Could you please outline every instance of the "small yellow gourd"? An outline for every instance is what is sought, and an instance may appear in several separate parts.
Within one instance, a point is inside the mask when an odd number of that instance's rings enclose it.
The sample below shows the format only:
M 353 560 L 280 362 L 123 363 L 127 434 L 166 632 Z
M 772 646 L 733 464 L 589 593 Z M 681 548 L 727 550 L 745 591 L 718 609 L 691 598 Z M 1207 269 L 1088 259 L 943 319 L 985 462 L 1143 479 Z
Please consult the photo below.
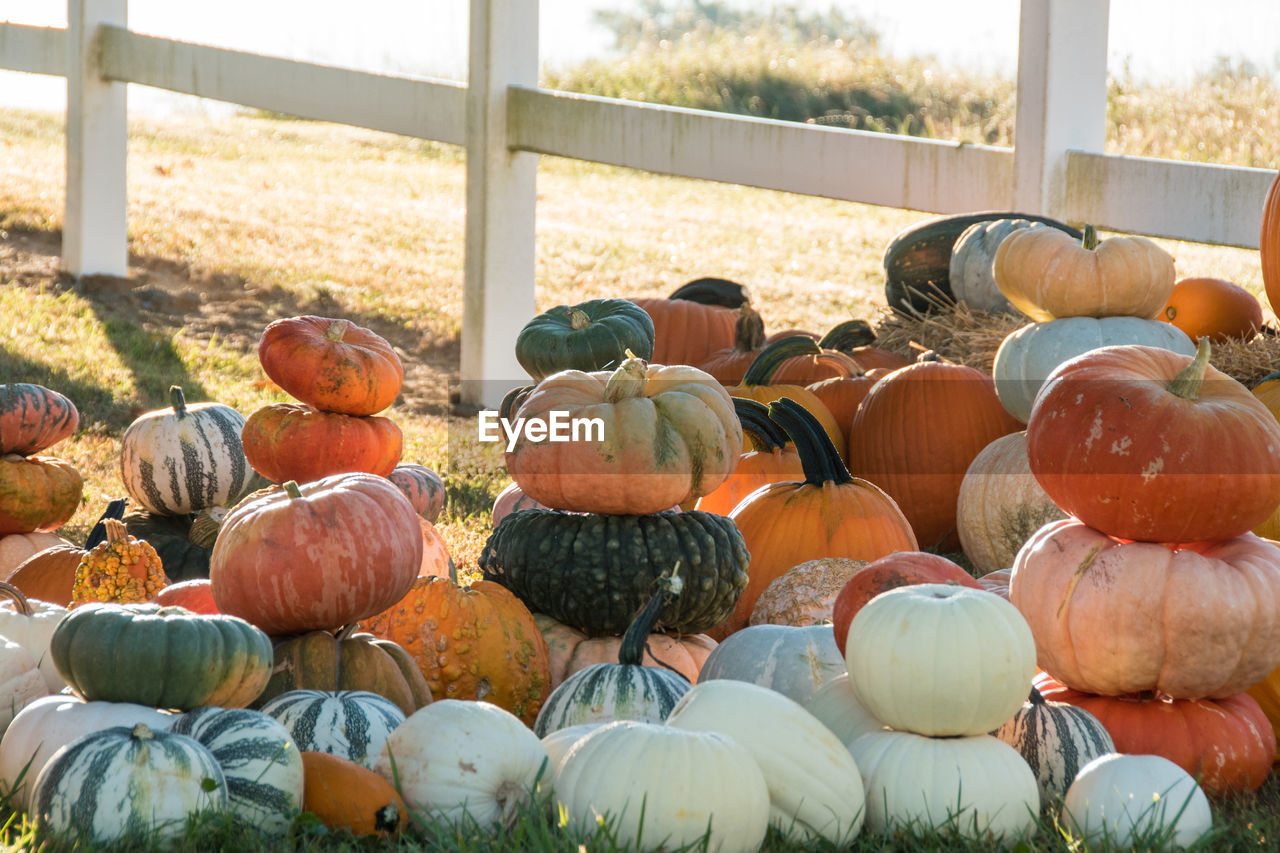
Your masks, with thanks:
M 90 602 L 132 603 L 148 600 L 167 584 L 160 558 L 155 549 L 148 543 L 128 535 L 125 524 L 115 519 L 104 519 L 107 540 L 98 544 L 82 558 L 76 570 L 72 591 L 71 607 Z

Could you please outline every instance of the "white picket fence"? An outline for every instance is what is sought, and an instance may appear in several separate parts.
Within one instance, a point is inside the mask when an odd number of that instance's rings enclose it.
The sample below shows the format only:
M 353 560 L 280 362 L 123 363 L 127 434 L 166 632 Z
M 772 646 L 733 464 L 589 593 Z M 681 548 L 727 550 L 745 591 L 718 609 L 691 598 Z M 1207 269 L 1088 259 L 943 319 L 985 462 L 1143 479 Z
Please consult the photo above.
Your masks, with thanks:
M 469 83 L 361 72 L 142 35 L 127 27 L 127 0 L 70 0 L 67 29 L 0 24 L 0 68 L 67 77 L 67 182 L 63 242 L 63 269 L 72 274 L 126 274 L 126 84 L 130 82 L 237 104 L 464 146 L 467 154 L 466 247 L 461 369 L 464 401 L 493 406 L 505 380 L 522 376 L 509 344 L 534 312 L 534 252 L 537 155 L 550 154 L 676 175 L 943 214 L 983 210 L 1017 210 L 1127 232 L 1205 243 L 1257 248 L 1263 201 L 1276 171 L 1104 154 L 1108 0 L 1021 0 L 1015 148 L 970 145 L 751 118 L 538 89 L 538 0 L 470 0 Z

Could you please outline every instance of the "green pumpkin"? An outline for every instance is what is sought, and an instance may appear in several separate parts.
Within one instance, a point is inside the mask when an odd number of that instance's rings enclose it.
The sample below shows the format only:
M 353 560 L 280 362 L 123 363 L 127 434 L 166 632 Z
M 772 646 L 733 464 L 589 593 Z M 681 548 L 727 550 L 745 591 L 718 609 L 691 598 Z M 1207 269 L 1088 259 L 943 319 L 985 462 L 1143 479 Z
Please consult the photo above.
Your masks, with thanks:
M 701 633 L 728 619 L 747 583 L 748 551 L 736 524 L 726 517 L 700 511 L 659 513 L 655 515 L 597 515 L 533 509 L 513 513 L 505 517 L 490 536 L 478 561 L 485 578 L 507 587 L 533 611 L 592 635 L 624 633 L 634 616 L 649 600 L 658 578 L 678 564 L 683 592 L 664 606 L 658 618 L 662 630 L 674 633 Z
M 198 615 L 180 607 L 162 607 L 152 604 L 119 604 L 91 603 L 76 607 L 61 619 L 50 640 L 50 654 L 57 669 L 74 691 L 87 701 L 129 702 L 150 707 L 187 710 L 203 705 L 244 708 L 258 696 L 269 679 L 273 656 L 268 635 L 241 618 L 223 615 Z
M 534 318 L 522 329 L 516 340 L 515 350 L 518 363 L 537 381 L 564 369 L 596 371 L 618 366 L 629 351 L 646 360 L 652 357 L 654 342 L 654 325 L 648 313 L 634 303 L 624 299 L 611 298 L 593 300 L 572 306 L 557 306 Z

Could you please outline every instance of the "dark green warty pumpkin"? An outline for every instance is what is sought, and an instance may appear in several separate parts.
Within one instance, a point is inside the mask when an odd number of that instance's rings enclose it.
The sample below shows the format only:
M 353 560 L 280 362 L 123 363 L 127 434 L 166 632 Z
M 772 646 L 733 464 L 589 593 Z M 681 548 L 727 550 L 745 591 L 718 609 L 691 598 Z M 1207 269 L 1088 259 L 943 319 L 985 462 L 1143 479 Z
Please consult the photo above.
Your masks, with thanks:
M 652 357 L 654 343 L 654 324 L 646 311 L 626 299 L 608 298 L 587 301 L 573 306 L 557 306 L 533 318 L 519 333 L 515 346 L 516 357 L 521 366 L 537 381 L 564 369 L 594 371 L 616 367 L 626 356 L 628 350 L 646 361 Z
M 726 517 L 700 511 L 666 512 L 654 515 L 595 515 L 546 510 L 525 510 L 507 515 L 490 536 L 478 561 L 485 578 L 506 586 L 532 610 L 593 635 L 623 633 L 637 612 L 652 598 L 657 579 L 678 563 L 683 592 L 664 606 L 659 617 L 660 630 L 675 633 L 699 633 L 718 625 L 731 614 L 747 582 L 749 554 L 735 523 Z

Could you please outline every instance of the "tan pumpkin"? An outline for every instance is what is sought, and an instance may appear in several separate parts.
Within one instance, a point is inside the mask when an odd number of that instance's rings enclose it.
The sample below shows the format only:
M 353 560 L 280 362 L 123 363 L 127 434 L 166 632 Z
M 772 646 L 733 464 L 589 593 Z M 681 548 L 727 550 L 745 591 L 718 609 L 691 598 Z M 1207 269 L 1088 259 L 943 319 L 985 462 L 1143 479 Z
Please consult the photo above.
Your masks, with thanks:
M 16 533 L 0 536 L 0 579 L 5 579 L 23 562 L 33 555 L 43 550 L 57 546 L 72 545 L 68 540 L 51 532 L 31 532 L 27 533 Z
M 71 605 L 73 587 L 76 571 L 82 559 L 89 552 L 69 542 L 43 550 L 29 557 L 17 566 L 4 580 L 16 587 L 27 597 L 64 606 Z
M 750 616 L 749 625 L 772 624 L 802 627 L 831 621 L 835 599 L 853 574 L 868 564 L 868 561 L 837 557 L 828 557 L 801 562 L 771 582 L 757 600 Z
M 568 677 L 596 663 L 617 664 L 623 636 L 605 636 L 593 638 L 544 614 L 533 615 L 547 645 L 550 664 L 550 687 L 552 691 Z M 709 655 L 717 646 L 717 642 L 705 634 L 673 634 L 651 633 L 645 643 L 642 665 L 674 670 L 692 683 L 696 683 L 703 664 Z

